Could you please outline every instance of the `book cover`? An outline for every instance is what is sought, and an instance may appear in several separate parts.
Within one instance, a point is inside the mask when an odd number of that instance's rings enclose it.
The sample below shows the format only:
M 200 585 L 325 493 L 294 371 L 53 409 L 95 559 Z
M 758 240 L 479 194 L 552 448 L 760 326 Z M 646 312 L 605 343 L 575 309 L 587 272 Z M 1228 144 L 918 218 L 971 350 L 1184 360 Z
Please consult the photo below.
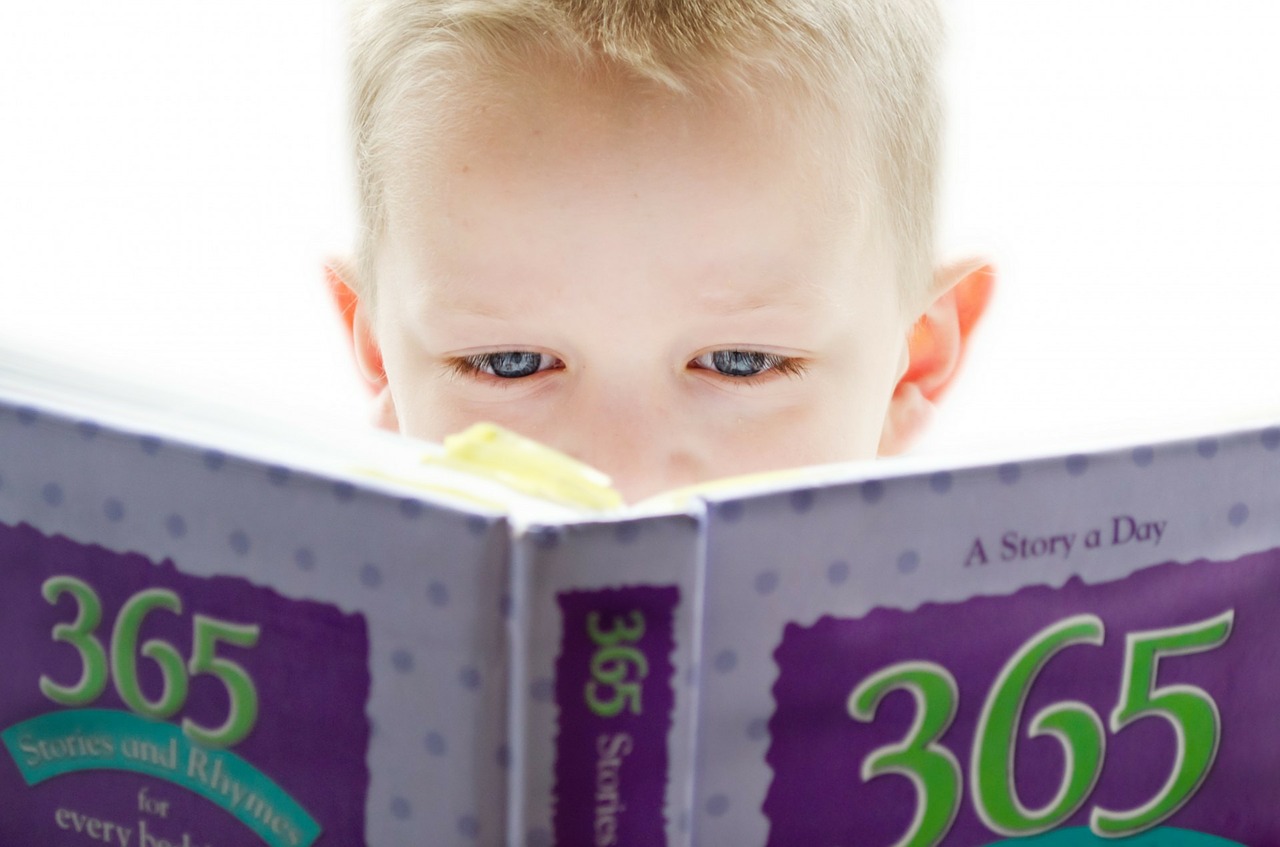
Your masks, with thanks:
M 1280 664 L 1280 428 L 1266 427 L 1158 444 L 884 477 L 871 468 L 862 480 L 826 486 L 801 486 L 751 497 L 710 497 L 694 843 L 987 845 L 1018 837 L 1040 845 L 1123 841 L 1129 844 L 1280 844 L 1280 731 L 1271 704 Z
M 959 467 L 920 461 L 865 463 L 720 486 L 645 506 L 605 510 L 554 508 L 465 472 L 421 473 L 412 442 L 308 446 L 306 434 L 258 438 L 128 414 L 89 391 L 79 401 L 11 376 L 0 388 L 0 758 L 0 842 L 128 845 L 313 844 L 705 845 L 718 844 L 991 845 L 1014 839 L 1031 844 L 1280 844 L 1280 730 L 1272 709 L 1280 652 L 1280 427 L 1265 425 L 1161 442 Z
M 412 496 L 180 442 L 0 400 L 0 628 L 6 648 L 0 685 L 0 843 L 107 843 L 140 845 L 498 843 L 505 825 L 507 736 L 509 528 L 501 515 L 477 508 L 464 511 Z

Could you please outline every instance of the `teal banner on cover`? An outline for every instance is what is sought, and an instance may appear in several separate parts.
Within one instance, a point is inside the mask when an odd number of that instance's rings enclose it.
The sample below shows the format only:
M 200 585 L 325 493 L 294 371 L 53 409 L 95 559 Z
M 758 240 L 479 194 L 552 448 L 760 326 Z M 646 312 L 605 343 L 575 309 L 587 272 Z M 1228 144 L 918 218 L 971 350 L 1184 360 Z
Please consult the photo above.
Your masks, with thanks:
M 129 771 L 155 777 L 182 787 L 222 807 L 246 825 L 270 847 L 310 847 L 320 834 L 320 825 L 276 783 L 236 753 L 209 749 L 191 742 L 179 727 L 117 710 L 83 709 L 52 712 L 17 724 L 0 733 L 0 737 L 27 784 L 34 785 L 65 774 L 93 770 Z
M 1237 842 L 1214 836 L 1182 829 L 1163 827 L 1123 839 L 1124 847 L 1244 847 Z M 988 847 L 1105 847 L 1117 844 L 1116 840 L 1103 838 L 1095 835 L 1086 827 L 1074 827 L 1036 836 L 996 842 Z

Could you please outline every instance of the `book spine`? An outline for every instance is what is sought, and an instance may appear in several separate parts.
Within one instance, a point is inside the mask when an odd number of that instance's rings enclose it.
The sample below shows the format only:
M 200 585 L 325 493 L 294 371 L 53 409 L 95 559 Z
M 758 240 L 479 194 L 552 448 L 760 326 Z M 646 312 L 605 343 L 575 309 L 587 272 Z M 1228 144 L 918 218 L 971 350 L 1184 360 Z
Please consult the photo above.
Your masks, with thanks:
M 535 845 L 688 845 L 688 810 L 692 797 L 696 704 L 694 671 L 701 617 L 703 549 L 700 517 L 680 515 L 553 527 L 534 527 L 515 538 L 512 568 L 513 593 L 511 735 L 516 752 L 510 787 L 508 843 Z

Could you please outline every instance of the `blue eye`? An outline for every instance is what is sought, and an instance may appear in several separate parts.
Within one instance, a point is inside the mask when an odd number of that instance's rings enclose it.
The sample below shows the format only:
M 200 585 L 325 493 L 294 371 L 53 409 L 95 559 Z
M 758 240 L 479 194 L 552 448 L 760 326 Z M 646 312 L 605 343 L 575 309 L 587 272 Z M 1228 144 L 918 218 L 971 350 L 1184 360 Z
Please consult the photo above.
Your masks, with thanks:
M 773 354 L 755 351 L 733 350 L 719 350 L 701 356 L 694 360 L 694 364 L 701 368 L 714 371 L 722 375 L 732 377 L 751 377 L 778 367 L 785 361 L 784 357 Z
M 503 351 L 495 353 L 483 354 L 467 357 L 463 360 L 468 368 L 481 373 L 505 379 L 520 379 L 557 366 L 559 361 L 550 355 L 529 351 Z

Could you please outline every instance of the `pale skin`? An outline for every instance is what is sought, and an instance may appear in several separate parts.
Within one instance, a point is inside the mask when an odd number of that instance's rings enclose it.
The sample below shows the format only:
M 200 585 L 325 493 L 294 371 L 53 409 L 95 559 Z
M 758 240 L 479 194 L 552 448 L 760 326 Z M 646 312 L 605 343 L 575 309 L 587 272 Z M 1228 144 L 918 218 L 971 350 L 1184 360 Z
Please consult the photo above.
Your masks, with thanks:
M 473 109 L 430 157 L 406 155 L 402 182 L 376 255 L 377 301 L 362 303 L 338 277 L 350 272 L 334 263 L 330 279 L 348 316 L 358 364 L 377 393 L 382 425 L 434 442 L 477 421 L 491 421 L 550 445 L 605 471 L 629 501 L 712 478 L 874 456 L 903 449 L 923 424 L 932 401 L 951 379 L 992 280 L 988 265 L 965 262 L 940 270 L 937 289 L 920 309 L 903 299 L 889 263 L 859 217 L 856 182 L 813 151 L 816 144 L 732 104 L 718 107 L 554 75 L 523 84 L 517 95 Z M 848 181 L 847 191 L 829 191 L 832 178 Z

